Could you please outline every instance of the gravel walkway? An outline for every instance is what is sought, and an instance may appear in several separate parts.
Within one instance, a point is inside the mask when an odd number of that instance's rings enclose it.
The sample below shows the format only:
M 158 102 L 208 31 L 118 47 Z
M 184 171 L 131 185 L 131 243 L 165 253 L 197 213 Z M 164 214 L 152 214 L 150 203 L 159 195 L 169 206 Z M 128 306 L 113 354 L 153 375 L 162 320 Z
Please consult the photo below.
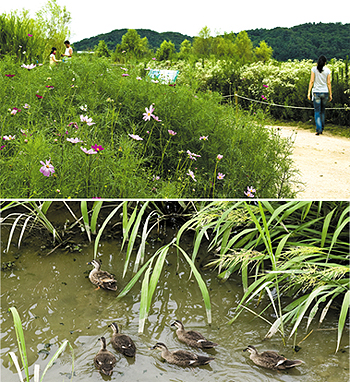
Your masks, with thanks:
M 280 136 L 291 138 L 294 142 L 293 159 L 296 166 L 300 171 L 301 174 L 300 179 L 304 184 L 297 196 L 298 199 L 307 200 L 350 200 L 350 139 L 331 135 L 325 131 L 322 135 L 316 136 L 314 132 L 295 127 L 277 126 L 273 127 L 279 129 Z M 266 127 L 272 128 L 271 125 Z

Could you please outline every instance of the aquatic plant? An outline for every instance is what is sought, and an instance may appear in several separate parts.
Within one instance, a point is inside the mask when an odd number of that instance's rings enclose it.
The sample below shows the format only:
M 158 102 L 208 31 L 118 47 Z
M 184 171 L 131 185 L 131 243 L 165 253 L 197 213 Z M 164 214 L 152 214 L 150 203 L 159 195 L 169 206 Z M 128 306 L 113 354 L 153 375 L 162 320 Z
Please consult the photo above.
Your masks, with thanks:
M 14 306 L 8 309 L 11 313 L 13 318 L 15 331 L 22 365 L 25 374 L 26 382 L 30 382 L 29 367 L 27 357 L 27 352 L 23 330 L 21 320 L 17 310 Z M 47 371 L 54 363 L 60 355 L 65 349 L 68 343 L 72 354 L 72 368 L 71 377 L 74 373 L 74 351 L 71 345 L 68 340 L 65 340 L 60 346 L 53 356 L 51 357 L 42 374 L 40 379 L 40 372 L 39 365 L 35 364 L 34 367 L 34 382 L 42 382 Z M 17 355 L 13 352 L 9 352 L 9 355 L 13 362 L 16 368 L 20 381 L 24 382 L 21 369 L 19 365 Z
M 212 202 L 202 209 L 179 230 L 178 242 L 186 229 L 196 229 L 196 237 L 192 258 L 194 259 L 205 237 L 210 238 L 209 250 L 218 249 L 218 255 L 207 265 L 217 267 L 219 271 L 218 277 L 224 281 L 234 272 L 241 272 L 244 296 L 236 308 L 236 315 L 230 322 L 234 322 L 243 310 L 248 310 L 268 322 L 271 326 L 266 336 L 268 339 L 278 331 L 286 341 L 285 325 L 292 326 L 288 337 L 295 335 L 307 313 L 308 319 L 306 327 L 308 329 L 316 314 L 320 313 L 319 323 L 322 323 L 330 307 L 339 300 L 341 304 L 339 312 L 337 343 L 336 351 L 338 350 L 346 319 L 350 302 L 348 253 L 350 213 L 349 202 L 317 202 L 301 201 L 279 202 L 259 201 L 257 205 L 244 202 Z M 260 313 L 256 313 L 248 305 L 257 297 L 259 302 L 263 294 L 267 296 L 277 318 L 274 322 L 269 322 L 264 316 L 265 309 Z M 293 302 L 285 303 L 285 297 L 293 297 Z

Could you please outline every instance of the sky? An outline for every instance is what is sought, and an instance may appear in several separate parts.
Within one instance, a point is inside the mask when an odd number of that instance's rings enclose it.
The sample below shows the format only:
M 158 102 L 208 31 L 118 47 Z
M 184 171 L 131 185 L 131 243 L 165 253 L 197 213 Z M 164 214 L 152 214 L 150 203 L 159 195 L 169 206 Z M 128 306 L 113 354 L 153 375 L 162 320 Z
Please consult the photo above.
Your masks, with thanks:
M 237 33 L 243 30 L 262 28 L 269 29 L 277 27 L 290 27 L 310 22 L 320 23 L 318 22 L 328 23 L 333 22 L 350 23 L 350 13 L 344 10 L 344 0 L 334 0 L 328 4 L 326 8 L 317 2 L 298 0 L 291 2 L 281 2 L 281 0 L 245 0 L 241 1 L 229 0 L 222 1 L 184 0 L 169 1 L 161 0 L 93 0 L 56 0 L 60 6 L 65 6 L 72 16 L 70 41 L 73 43 L 82 39 L 109 32 L 116 29 L 149 29 L 159 32 L 178 32 L 195 37 L 204 26 L 209 27 L 213 36 L 227 32 Z M 42 6 L 46 4 L 47 0 L 12 0 L 8 2 L 1 1 L 0 8 L 0 13 L 9 13 L 15 10 L 28 9 L 32 18 Z

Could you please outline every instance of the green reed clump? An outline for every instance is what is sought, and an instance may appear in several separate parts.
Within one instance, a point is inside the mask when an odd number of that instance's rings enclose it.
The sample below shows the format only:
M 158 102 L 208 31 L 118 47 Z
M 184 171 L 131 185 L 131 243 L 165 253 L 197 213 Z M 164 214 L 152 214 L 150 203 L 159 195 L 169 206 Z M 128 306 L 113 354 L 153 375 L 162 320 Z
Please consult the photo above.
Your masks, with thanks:
M 346 321 L 350 300 L 348 251 L 349 235 L 349 202 L 312 202 L 304 201 L 274 202 L 262 201 L 256 206 L 241 202 L 214 202 L 209 204 L 183 226 L 178 235 L 178 242 L 184 229 L 196 229 L 197 233 L 192 258 L 195 257 L 204 237 L 210 237 L 209 251 L 217 248 L 217 254 L 208 266 L 217 266 L 220 280 L 226 281 L 231 274 L 240 272 L 245 294 L 236 309 L 236 314 L 232 322 L 236 319 L 243 310 L 247 309 L 270 323 L 271 327 L 266 336 L 270 337 L 278 331 L 286 339 L 286 326 L 291 327 L 289 337 L 295 335 L 304 318 L 308 317 L 306 330 L 318 313 L 321 324 L 331 306 L 338 310 L 339 314 L 336 352 L 338 350 Z M 260 313 L 255 313 L 249 306 L 253 300 L 260 299 L 264 294 L 268 297 L 268 301 L 273 308 L 276 318 L 275 322 L 269 322 L 264 316 L 265 309 Z
M 272 131 L 265 129 L 258 117 L 221 105 L 221 97 L 214 93 L 197 93 L 188 86 L 171 87 L 160 83 L 153 83 L 144 69 L 133 65 L 124 68 L 114 65 L 106 58 L 83 57 L 74 57 L 69 63 L 61 63 L 52 67 L 45 65 L 29 69 L 21 68 L 19 64 L 7 57 L 1 61 L 0 96 L 4 101 L 0 107 L 0 132 L 2 139 L 0 155 L 2 197 L 24 198 L 89 198 L 93 197 L 114 198 L 141 198 L 230 197 L 242 198 L 247 188 L 253 186 L 258 197 L 293 197 L 295 193 L 293 185 L 295 172 L 291 160 L 291 145 Z M 45 176 L 40 171 L 44 167 L 50 168 Z M 150 114 L 147 118 L 146 107 Z

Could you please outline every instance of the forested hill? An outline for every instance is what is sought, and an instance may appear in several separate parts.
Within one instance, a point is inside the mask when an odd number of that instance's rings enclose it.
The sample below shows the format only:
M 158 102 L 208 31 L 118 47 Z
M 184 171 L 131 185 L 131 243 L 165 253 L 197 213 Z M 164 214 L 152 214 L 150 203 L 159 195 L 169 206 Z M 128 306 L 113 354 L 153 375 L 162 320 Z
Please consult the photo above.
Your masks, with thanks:
M 309 59 L 316 60 L 322 53 L 329 59 L 333 58 L 344 59 L 350 54 L 350 24 L 334 23 L 307 23 L 289 28 L 279 27 L 272 29 L 262 29 L 246 30 L 254 45 L 257 46 L 261 40 L 265 40 L 267 44 L 273 48 L 273 57 L 279 61 L 285 61 L 289 59 Z M 175 45 L 176 50 L 178 51 L 183 40 L 193 41 L 193 37 L 175 32 L 166 32 L 160 33 L 146 29 L 136 29 L 141 38 L 147 37 L 150 48 L 156 50 L 164 40 L 171 40 Z M 127 31 L 127 29 L 120 29 L 79 41 L 74 43 L 75 50 L 93 50 L 98 44 L 100 40 L 104 40 L 110 50 L 114 50 L 116 45 L 121 43 L 122 37 Z
M 176 32 L 166 32 L 160 33 L 152 30 L 146 29 L 135 29 L 141 38 L 147 37 L 150 48 L 156 50 L 160 47 L 161 43 L 165 40 L 171 40 L 175 45 L 176 50 L 179 51 L 181 43 L 186 39 L 192 43 L 193 37 Z M 74 42 L 74 48 L 77 50 L 93 50 L 95 46 L 97 46 L 100 40 L 104 40 L 110 50 L 114 50 L 117 44 L 121 44 L 122 37 L 129 29 L 117 29 L 119 30 L 114 30 L 108 33 L 102 34 L 89 38 L 84 39 L 78 42 Z
M 308 23 L 288 28 L 261 29 L 249 30 L 247 32 L 254 45 L 258 44 L 260 41 L 265 40 L 267 44 L 273 48 L 273 57 L 279 61 L 286 61 L 289 59 L 311 59 L 316 60 L 321 54 L 326 56 L 329 59 L 333 58 L 344 59 L 350 54 L 350 24 L 334 23 Z

